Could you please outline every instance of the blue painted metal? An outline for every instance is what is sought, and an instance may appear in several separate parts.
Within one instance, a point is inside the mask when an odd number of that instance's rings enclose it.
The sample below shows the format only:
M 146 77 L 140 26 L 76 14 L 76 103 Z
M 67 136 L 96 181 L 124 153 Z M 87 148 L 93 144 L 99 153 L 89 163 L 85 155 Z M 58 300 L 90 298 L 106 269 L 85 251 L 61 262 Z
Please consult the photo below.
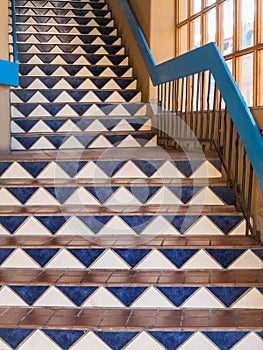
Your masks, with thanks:
M 12 25 L 13 41 L 13 45 L 14 59 L 14 63 L 15 63 L 19 64 L 18 55 L 17 38 L 16 21 L 16 15 L 15 4 L 15 0 L 13 0 L 11 1 L 12 5 Z
M 129 24 L 153 84 L 157 85 L 208 70 L 212 73 L 217 85 L 226 104 L 229 112 L 256 174 L 259 182 L 262 196 L 263 196 L 263 140 L 255 121 L 223 57 L 216 43 L 211 43 L 158 65 L 156 64 L 146 40 L 129 4 L 129 0 L 119 0 L 127 20 Z

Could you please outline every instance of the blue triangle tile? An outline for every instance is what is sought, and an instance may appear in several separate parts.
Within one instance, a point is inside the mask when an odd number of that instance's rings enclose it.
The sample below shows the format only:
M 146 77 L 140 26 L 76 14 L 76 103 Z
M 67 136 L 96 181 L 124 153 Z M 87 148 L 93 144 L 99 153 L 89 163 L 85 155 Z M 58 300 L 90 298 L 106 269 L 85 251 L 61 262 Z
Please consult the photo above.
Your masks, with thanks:
M 253 249 L 252 252 L 257 255 L 257 256 L 263 260 L 263 249 Z
M 104 249 L 69 249 L 70 253 L 71 253 L 82 263 L 87 267 L 89 267 L 104 251 Z
M 60 249 L 54 248 L 25 248 L 24 251 L 30 256 L 42 267 L 44 267 L 50 260 L 50 259 L 54 257 L 55 255 L 59 250 Z
M 132 81 L 130 79 L 120 78 L 116 78 L 115 80 L 119 86 L 123 89 L 125 89 L 130 85 Z M 118 49 L 119 51 L 119 46 Z
M 11 348 L 16 349 L 33 331 L 33 329 L 28 329 L 10 328 L 0 328 L 0 338 L 2 338 Z
M 36 92 L 35 90 L 26 90 L 22 89 L 24 90 L 15 90 L 15 95 L 19 97 L 23 102 L 27 102 Z
M 15 120 L 15 123 L 26 132 L 27 132 L 39 121 L 37 120 L 33 120 L 27 119 L 29 120 Z
M 58 77 L 40 77 L 42 78 L 38 78 L 46 85 L 47 88 L 51 89 L 62 79 Z M 49 63 L 54 59 L 56 58 L 56 55 L 48 55 L 42 56 L 44 55 L 37 55 L 41 58 L 40 59 L 44 61 L 44 63 Z
M 87 91 L 79 91 L 74 90 L 70 91 L 71 90 L 67 91 L 70 96 L 77 102 L 79 102 L 87 93 Z
M 165 216 L 165 217 L 180 233 L 184 233 L 189 228 L 199 219 L 199 216 L 188 215 L 186 216 Z
M 146 120 L 145 118 L 135 118 L 137 119 L 128 121 L 131 126 L 136 130 L 134 131 L 139 131 L 140 128 L 145 124 Z
M 23 162 L 19 163 L 24 169 L 28 171 L 30 175 L 31 175 L 35 178 L 39 175 L 42 170 L 48 165 L 48 162 L 44 162 L 38 161 L 36 162 Z
M 258 334 L 263 340 L 263 332 L 259 332 L 255 333 Z
M 242 216 L 230 216 L 232 215 L 224 216 L 215 216 L 211 215 L 207 217 L 209 217 L 225 234 L 227 234 L 244 219 L 243 218 Z
M 105 136 L 108 141 L 115 147 L 116 147 L 128 136 L 126 135 L 108 135 L 106 136 Z
M 174 264 L 179 268 L 181 268 L 197 251 L 197 249 L 161 249 L 162 254 L 163 254 Z
M 220 172 L 222 172 L 222 162 L 219 160 L 210 160 L 210 163 Z
M 134 162 L 137 166 L 147 177 L 151 177 L 162 165 L 164 162 L 165 161 L 161 161 L 149 160 L 148 161 L 142 160 L 134 160 Z
M 93 141 L 96 137 L 97 136 L 87 135 L 82 135 L 80 136 L 76 136 L 77 140 L 85 147 L 88 147 Z
M 60 67 L 57 65 L 43 65 L 42 64 L 41 69 L 45 74 L 45 75 L 49 76 L 54 74 L 53 73 Z M 42 27 L 41 30 L 43 30 Z
M 25 221 L 27 217 L 25 216 L 0 216 L 0 224 L 7 229 L 10 233 L 14 233 L 21 224 Z
M 89 67 L 89 69 L 93 76 L 98 76 L 106 69 L 103 67 L 96 66 L 93 66 Z
M 35 79 L 36 78 L 30 77 L 21 77 L 20 80 L 20 87 L 25 88 L 27 88 Z M 23 57 L 29 57 L 29 59 L 33 56 L 31 55 L 20 55 L 20 56 L 23 60 Z M 22 63 L 24 62 L 22 61 L 21 61 Z
M 142 134 L 142 133 L 138 135 L 134 135 L 134 139 L 143 147 L 153 138 L 154 134 L 150 133 L 152 134 L 146 134 L 148 133 Z
M 103 203 L 108 200 L 113 193 L 115 193 L 118 188 L 119 187 L 114 186 L 110 187 L 99 187 L 95 186 L 97 187 L 86 187 L 86 190 L 92 194 L 96 199 L 100 201 L 100 203 Z
M 48 114 L 49 112 L 51 116 L 56 116 L 56 115 L 65 105 L 61 103 L 51 103 L 49 104 L 45 103 L 41 105 L 43 106 L 42 107 L 48 111 Z
M 65 330 L 53 330 L 49 329 L 47 330 L 43 330 L 50 338 L 64 350 L 66 350 L 70 348 L 84 333 L 83 331 L 77 330 L 69 330 L 71 329 Z
M 48 288 L 47 286 L 13 286 L 9 287 L 12 288 L 28 305 L 32 305 Z
M 244 287 L 209 287 L 208 289 L 222 302 L 228 307 L 234 303 L 238 298 L 248 290 L 248 288 Z
M 67 217 L 63 216 L 36 216 L 36 217 L 51 233 L 55 234 L 60 228 L 67 220 Z
M 201 188 L 202 187 L 184 186 L 169 186 L 169 189 L 185 204 L 192 199 L 192 198 Z
M 63 293 L 72 301 L 78 306 L 80 306 L 95 290 L 99 287 L 75 286 L 62 286 L 57 288 Z
M 236 200 L 236 196 L 235 196 L 234 192 L 226 187 L 218 186 L 214 186 L 210 188 L 212 189 L 211 190 L 220 198 L 228 205 L 235 205 Z
M 60 160 L 57 164 L 71 177 L 73 177 L 82 169 L 85 164 L 86 166 L 86 162 L 82 161 L 70 161 L 60 162 Z
M 80 116 L 81 116 L 87 111 L 90 106 L 91 105 L 86 105 L 82 103 L 83 104 L 71 104 L 70 107 Z
M 196 287 L 158 287 L 159 290 L 174 304 L 178 307 L 194 293 L 198 288 Z
M 46 136 L 46 138 L 55 148 L 59 148 L 69 137 L 70 136 L 57 136 L 59 135 L 53 136 L 54 135 L 50 136 Z
M 66 79 L 66 81 L 70 84 L 72 88 L 76 89 L 86 80 L 83 78 L 79 78 L 73 77 L 71 78 L 72 77 Z
M 111 292 L 124 304 L 128 307 L 148 288 L 145 287 L 107 287 L 107 289 Z
M 45 124 L 46 124 L 55 132 L 67 121 L 65 120 L 61 119 L 63 120 L 44 120 Z
M 138 103 L 127 103 L 129 104 L 124 104 L 125 109 L 129 112 L 130 115 L 134 115 L 142 108 L 142 104 Z
M 151 331 L 150 334 L 156 339 L 168 350 L 174 350 L 176 349 L 188 339 L 189 339 L 189 337 L 193 335 L 193 332 L 173 332 L 155 331 Z
M 191 176 L 194 171 L 203 163 L 203 160 L 187 160 L 183 161 L 175 161 L 173 162 L 176 167 L 177 167 L 179 171 L 185 175 L 187 177 Z
M 95 332 L 95 334 L 111 348 L 115 350 L 120 350 L 132 340 L 138 333 L 136 332 Z
M 13 248 L 0 248 L 0 266 L 5 260 L 14 250 Z
M 154 217 L 155 216 L 145 216 L 141 215 L 143 216 L 121 216 L 121 220 L 122 219 L 138 234 L 144 230 L 146 226 L 150 224 Z
M 28 199 L 36 192 L 37 188 L 38 187 L 16 187 L 12 188 L 8 188 L 8 191 L 14 195 L 22 204 L 25 204 Z
M 160 188 L 161 187 L 153 186 L 130 186 L 132 187 L 127 187 L 127 188 L 131 193 L 133 195 L 139 200 L 143 203 L 147 202 Z
M 72 120 L 77 126 L 79 128 L 83 131 L 85 131 L 87 127 L 88 128 L 90 126 L 93 121 L 91 119 L 87 119 L 81 118 L 83 119 L 76 119 L 78 120 L 74 119 Z
M 132 268 L 138 264 L 143 258 L 150 253 L 151 249 L 125 249 L 122 248 L 118 249 L 114 249 L 114 251 L 132 267 Z
M 104 87 L 110 79 L 108 78 L 93 78 L 91 79 L 94 84 L 95 84 L 98 89 L 100 89 Z
M 111 216 L 79 216 L 79 218 L 87 227 L 91 229 L 92 232 L 97 233 L 100 231 L 103 226 L 107 224 L 107 222 L 113 217 Z
M 257 288 L 262 295 L 263 293 L 263 287 L 261 288 Z
M 77 188 L 75 187 L 46 187 L 45 189 L 51 194 L 62 204 L 75 192 Z
M 225 268 L 226 268 L 242 254 L 245 250 L 243 249 L 207 249 L 207 252 Z
M 37 136 L 27 136 L 23 137 L 15 136 L 16 140 L 22 144 L 25 149 L 29 149 L 35 144 L 38 139 L 39 141 L 39 137 Z
M 112 177 L 125 163 L 125 161 L 96 161 L 96 165 L 97 165 L 110 177 Z
M 7 170 L 12 163 L 10 162 L 0 162 L 0 176 Z
M 226 332 L 204 332 L 204 334 L 218 346 L 220 350 L 229 350 L 237 343 L 243 338 L 247 335 L 247 332 L 232 332 L 228 331 Z
M 57 97 L 61 94 L 61 90 L 42 90 L 41 93 L 49 102 L 54 102 Z

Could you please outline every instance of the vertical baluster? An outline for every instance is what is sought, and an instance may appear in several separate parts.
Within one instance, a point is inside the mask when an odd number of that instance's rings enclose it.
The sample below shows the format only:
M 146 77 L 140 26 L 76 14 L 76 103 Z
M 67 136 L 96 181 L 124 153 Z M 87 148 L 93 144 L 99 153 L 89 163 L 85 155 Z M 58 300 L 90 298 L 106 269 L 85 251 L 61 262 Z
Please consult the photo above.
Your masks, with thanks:
M 204 117 L 205 99 L 205 72 L 202 72 L 201 75 L 201 118 L 201 123 L 200 136 L 201 140 L 203 138 L 204 130 Z
M 209 71 L 208 81 L 207 92 L 207 115 L 206 132 L 206 136 L 205 138 L 207 142 L 209 139 L 210 123 L 210 98 L 211 82 L 211 72 Z
M 238 134 L 237 134 L 235 142 L 235 172 L 234 183 L 235 189 L 239 194 L 240 190 L 238 184 L 238 180 L 239 160 L 239 139 L 240 141 Z
M 253 182 L 253 168 L 250 162 L 249 177 L 248 194 L 247 214 L 246 234 L 247 235 L 249 235 L 249 233 L 251 226 L 250 222 L 251 214 L 252 204 L 252 200 Z
M 221 126 L 222 122 L 222 97 L 220 93 L 219 98 L 219 103 L 218 120 L 218 136 L 217 145 L 218 153 L 219 151 L 221 155 L 220 147 L 221 145 L 221 137 L 222 129 L 221 131 L 222 124 Z
M 229 187 L 232 187 L 231 176 L 231 172 L 232 158 L 233 136 L 233 122 L 231 118 L 230 123 L 230 132 L 229 136 L 228 153 L 228 158 L 227 175 L 227 182 Z
M 192 75 L 192 87 L 191 92 L 190 109 L 190 127 L 192 131 L 193 129 L 193 118 L 194 102 L 194 95 L 195 79 L 195 75 Z
M 225 109 L 224 116 L 222 130 L 223 128 L 223 143 L 222 145 L 223 149 L 222 153 L 223 155 L 224 160 L 226 156 L 226 146 L 227 130 L 227 115 L 228 111 L 227 110 L 227 106 L 225 106 Z
M 216 107 L 217 91 L 217 87 L 215 83 L 214 93 L 213 104 L 212 120 L 211 131 L 210 148 L 211 149 L 212 149 L 213 141 L 215 137 L 215 128 L 216 112 Z
M 175 119 L 177 116 L 175 114 L 175 107 L 176 91 L 176 85 L 175 87 L 176 82 L 174 80 L 172 83 L 172 108 L 171 125 L 171 136 L 174 140 L 175 136 L 175 132 L 174 127 L 175 129 Z M 174 142 L 171 143 L 174 145 Z
M 240 196 L 241 207 L 244 208 L 245 202 L 246 184 L 246 169 L 247 171 L 246 164 L 246 152 L 244 147 L 243 150 L 243 156 L 242 173 L 241 190 L 241 198 Z
M 200 89 L 199 91 L 200 85 L 200 72 L 197 77 L 197 83 L 196 90 L 197 88 L 196 95 L 196 113 L 195 128 L 194 132 L 196 137 L 198 138 L 199 122 L 198 124 L 199 116 L 199 103 Z
M 183 138 L 187 138 L 187 134 L 188 126 L 187 122 L 188 116 L 188 86 L 189 82 L 188 77 L 185 77 L 185 89 L 184 93 L 185 97 L 184 106 L 184 110 L 183 127 L 184 131 L 183 134 Z

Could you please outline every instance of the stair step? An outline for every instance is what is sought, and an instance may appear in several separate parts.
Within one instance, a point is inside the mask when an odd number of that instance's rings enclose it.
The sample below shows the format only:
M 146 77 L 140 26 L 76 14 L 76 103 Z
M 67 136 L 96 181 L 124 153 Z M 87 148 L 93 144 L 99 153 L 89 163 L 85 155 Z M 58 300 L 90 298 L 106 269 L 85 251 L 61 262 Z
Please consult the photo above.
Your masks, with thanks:
M 71 0 L 67 1 L 59 0 L 55 1 L 43 1 L 37 0 L 39 1 L 33 0 L 34 1 L 28 0 L 16 0 L 16 7 L 21 6 L 31 8 L 38 8 L 36 7 L 43 8 L 59 8 L 80 9 L 102 9 L 108 7 L 107 3 L 104 1 L 99 2 L 89 1 L 75 1 Z
M 19 15 L 26 15 L 33 16 L 37 15 L 44 16 L 70 16 L 74 18 L 74 16 L 77 17 L 96 17 L 94 18 L 101 17 L 111 17 L 111 12 L 108 8 L 107 10 L 97 9 L 89 8 L 91 9 L 65 9 L 58 7 L 43 7 L 30 7 L 32 8 L 25 6 L 16 6 L 16 14 Z

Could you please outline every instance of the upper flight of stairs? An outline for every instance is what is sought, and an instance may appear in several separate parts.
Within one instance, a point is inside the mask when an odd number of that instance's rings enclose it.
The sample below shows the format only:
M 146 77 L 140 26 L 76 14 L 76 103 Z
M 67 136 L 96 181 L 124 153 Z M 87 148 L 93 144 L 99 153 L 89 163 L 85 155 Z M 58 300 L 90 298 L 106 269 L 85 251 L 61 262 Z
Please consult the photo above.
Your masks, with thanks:
M 0 349 L 39 350 L 138 350 L 151 348 L 155 350 L 261 350 L 263 334 L 263 275 L 262 268 L 263 250 L 261 245 L 245 234 L 247 224 L 242 214 L 236 207 L 235 194 L 227 188 L 222 172 L 222 166 L 215 153 L 204 154 L 199 152 L 186 153 L 156 147 L 156 135 L 151 129 L 149 109 L 141 100 L 141 95 L 106 0 L 74 1 L 16 0 L 20 66 L 20 86 L 11 90 L 12 132 L 12 154 L 0 157 Z

